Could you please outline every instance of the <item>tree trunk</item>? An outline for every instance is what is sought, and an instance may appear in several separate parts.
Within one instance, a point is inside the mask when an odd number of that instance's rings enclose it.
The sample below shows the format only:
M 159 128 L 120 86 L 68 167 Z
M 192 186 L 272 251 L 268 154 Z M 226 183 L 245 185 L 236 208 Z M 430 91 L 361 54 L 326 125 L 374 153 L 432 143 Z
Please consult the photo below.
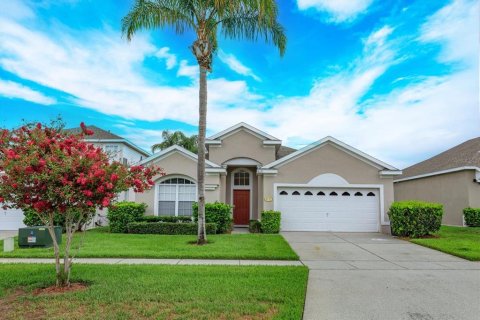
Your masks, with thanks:
M 200 66 L 199 98 L 199 118 L 198 141 L 198 150 L 197 173 L 198 206 L 198 237 L 197 244 L 204 245 L 207 241 L 205 225 L 205 155 L 206 147 L 205 149 L 206 127 L 207 103 L 207 82 L 206 77 L 207 71 L 204 67 Z
M 66 286 L 67 284 L 67 278 L 63 268 L 62 267 L 60 261 L 60 250 L 59 245 L 56 238 L 54 227 L 54 218 L 53 220 L 54 213 L 50 214 L 47 222 L 46 225 L 53 242 L 54 250 L 55 261 L 56 281 L 56 286 L 60 287 L 61 286 Z

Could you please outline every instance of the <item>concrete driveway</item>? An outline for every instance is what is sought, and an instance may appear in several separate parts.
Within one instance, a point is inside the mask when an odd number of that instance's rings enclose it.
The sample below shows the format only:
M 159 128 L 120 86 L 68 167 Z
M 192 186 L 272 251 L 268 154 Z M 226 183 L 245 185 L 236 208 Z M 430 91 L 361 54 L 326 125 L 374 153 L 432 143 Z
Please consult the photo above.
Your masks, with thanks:
M 378 233 L 335 233 L 313 232 L 284 232 L 283 235 L 300 257 L 301 261 L 310 268 L 304 318 L 308 320 L 348 319 L 361 320 L 390 319 L 421 320 L 480 319 L 480 263 L 467 261 L 459 258 Z

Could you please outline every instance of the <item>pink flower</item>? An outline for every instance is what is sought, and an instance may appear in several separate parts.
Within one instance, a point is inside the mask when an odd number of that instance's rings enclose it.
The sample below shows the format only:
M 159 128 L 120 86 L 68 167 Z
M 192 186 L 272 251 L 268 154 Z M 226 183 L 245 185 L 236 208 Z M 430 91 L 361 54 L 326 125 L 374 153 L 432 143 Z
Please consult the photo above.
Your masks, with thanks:
M 110 203 L 110 199 L 108 198 L 103 198 L 102 202 L 102 206 L 107 207 Z
M 15 151 L 11 150 L 7 150 L 6 153 L 8 159 L 15 159 L 16 154 Z
M 89 190 L 84 190 L 83 193 L 85 196 L 89 197 L 93 196 L 93 192 Z

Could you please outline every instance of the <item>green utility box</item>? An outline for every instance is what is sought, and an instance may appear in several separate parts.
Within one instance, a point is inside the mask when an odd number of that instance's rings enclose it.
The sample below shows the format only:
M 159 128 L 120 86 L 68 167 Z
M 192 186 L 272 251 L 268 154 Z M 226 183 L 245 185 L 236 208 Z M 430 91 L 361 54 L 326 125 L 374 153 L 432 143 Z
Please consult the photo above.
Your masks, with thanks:
M 53 246 L 53 241 L 48 230 L 48 227 L 44 226 L 37 226 L 35 227 L 28 227 L 19 229 L 18 240 L 18 244 L 20 248 L 31 247 L 48 247 Z M 58 244 L 62 243 L 61 242 L 62 236 L 62 227 L 58 226 L 54 227 L 55 234 Z

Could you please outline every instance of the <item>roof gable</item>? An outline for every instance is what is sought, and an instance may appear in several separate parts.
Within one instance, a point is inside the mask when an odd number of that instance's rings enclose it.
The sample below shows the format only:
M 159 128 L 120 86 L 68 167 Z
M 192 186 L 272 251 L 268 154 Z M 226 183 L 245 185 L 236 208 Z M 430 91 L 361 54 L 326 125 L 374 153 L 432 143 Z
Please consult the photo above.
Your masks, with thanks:
M 139 164 L 142 165 L 149 163 L 156 160 L 157 161 L 161 160 L 161 159 L 169 156 L 174 153 L 179 153 L 190 159 L 196 163 L 198 159 L 197 155 L 182 147 L 177 145 L 172 146 L 167 148 L 159 152 L 154 154 L 147 158 L 141 161 Z M 206 159 L 206 168 L 219 169 L 225 170 L 222 167 Z
M 471 139 L 430 158 L 418 163 L 404 169 L 402 175 L 397 178 L 402 179 L 419 176 L 439 174 L 446 171 L 451 171 L 452 169 L 471 168 L 475 167 L 480 169 L 480 137 Z
M 118 135 L 95 126 L 87 126 L 86 128 L 94 133 L 88 136 L 84 140 L 89 142 L 108 143 L 122 143 L 128 146 L 143 155 L 148 157 L 152 154 L 144 150 L 128 140 Z M 75 128 L 65 129 L 64 131 L 71 134 L 80 134 L 82 131 L 82 129 L 78 127 L 79 128 Z
M 390 171 L 391 172 L 397 174 L 401 171 L 394 167 L 371 156 L 365 153 L 330 136 L 328 136 L 303 148 L 287 155 L 269 164 L 265 165 L 262 169 L 273 169 L 281 166 L 285 164 L 311 152 L 326 145 L 332 145 L 349 154 L 375 167 L 380 170 Z
M 218 133 L 207 138 L 206 144 L 216 144 L 221 143 L 221 140 L 243 129 L 244 130 L 256 136 L 265 142 L 263 144 L 281 144 L 281 140 L 262 131 L 246 123 L 241 122 Z

